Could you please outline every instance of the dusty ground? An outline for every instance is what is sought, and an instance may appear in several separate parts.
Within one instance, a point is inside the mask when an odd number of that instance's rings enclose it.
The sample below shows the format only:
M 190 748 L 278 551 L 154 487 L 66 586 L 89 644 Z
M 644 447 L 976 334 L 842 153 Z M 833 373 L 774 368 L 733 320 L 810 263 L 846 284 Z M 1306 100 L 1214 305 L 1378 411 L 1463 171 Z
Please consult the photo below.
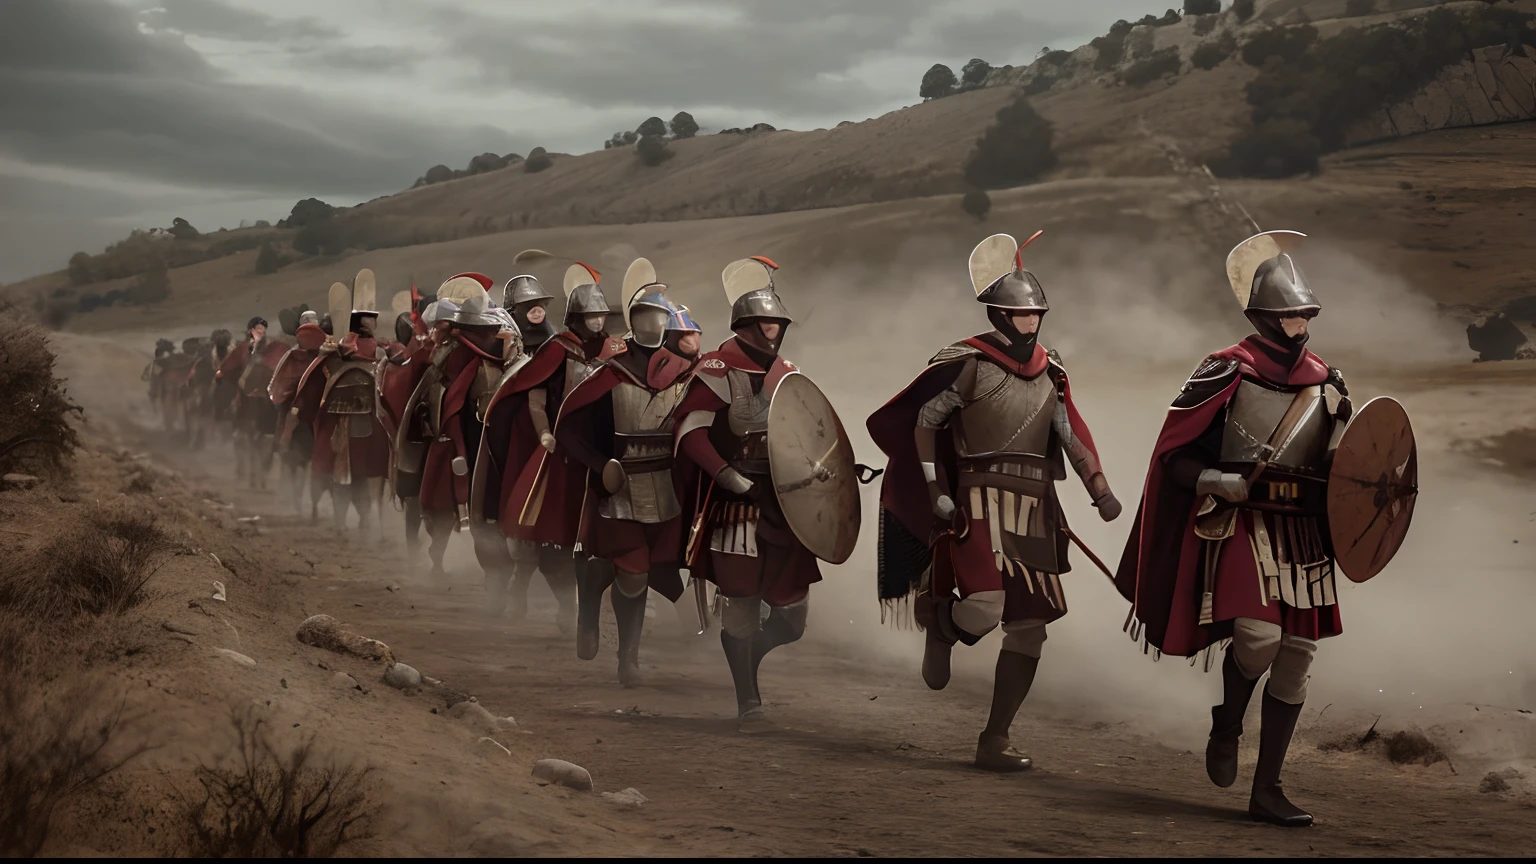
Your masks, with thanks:
M 931 693 L 916 675 L 920 636 L 879 627 L 867 582 L 872 543 L 816 590 L 810 636 L 766 662 L 762 686 L 780 732 L 748 738 L 734 732 L 732 691 L 714 633 L 694 637 L 667 606 L 656 608 L 643 658 L 648 685 L 627 691 L 616 684 L 611 646 L 587 664 L 555 633 L 548 598 L 537 592 L 529 622 L 517 628 L 479 614 L 481 587 L 465 549 L 451 585 L 432 584 L 398 546 L 362 543 L 288 514 L 274 495 L 236 490 L 216 452 L 195 458 L 144 427 L 136 353 L 106 342 L 61 336 L 74 389 L 87 406 L 92 444 L 71 484 L 3 496 L 9 530 L 44 536 L 65 507 L 123 496 L 186 530 L 190 549 L 157 575 L 154 600 L 124 622 L 120 650 L 96 662 L 152 720 L 158 749 L 62 816 L 51 853 L 155 854 L 177 851 L 172 790 L 225 746 L 229 705 L 259 704 L 295 735 L 311 731 L 332 751 L 376 766 L 377 835 L 354 852 L 418 855 L 1527 855 L 1536 850 L 1530 779 L 1536 748 L 1535 695 L 1485 673 L 1481 660 L 1514 665 L 1524 677 L 1532 660 L 1529 636 L 1471 636 L 1483 656 L 1464 655 L 1453 676 L 1501 685 L 1481 700 L 1449 696 L 1416 712 L 1355 693 L 1353 675 L 1397 670 L 1361 648 L 1386 642 L 1417 613 L 1398 598 L 1439 606 L 1408 563 L 1399 582 L 1353 596 L 1347 617 L 1360 626 L 1327 650 L 1291 758 L 1286 788 L 1318 814 L 1313 830 L 1287 832 L 1250 823 L 1241 789 L 1216 790 L 1204 779 L 1199 751 L 1212 680 L 1171 661 L 1152 665 L 1115 632 L 1123 608 L 1091 572 L 1074 577 L 1074 622 L 1096 628 L 1088 639 L 1069 626 L 1048 642 L 1041 680 L 1013 731 L 1039 765 L 1031 774 L 999 778 L 966 764 L 987 703 L 991 641 L 965 654 L 949 692 Z M 1488 414 L 1491 429 L 1529 416 L 1533 370 L 1529 364 L 1462 364 L 1435 374 L 1375 374 L 1357 389 L 1391 387 L 1422 417 L 1421 442 L 1448 444 L 1470 391 L 1505 409 Z M 400 658 L 518 723 L 494 735 L 512 755 L 477 742 L 479 734 L 442 715 L 443 700 L 394 690 L 380 682 L 381 666 L 300 645 L 292 636 L 299 620 L 324 611 L 389 644 Z M 1449 761 L 1397 766 L 1376 750 L 1336 752 L 1318 746 L 1358 738 L 1382 714 L 1381 730 L 1423 728 Z M 545 756 L 569 759 L 590 769 L 599 792 L 636 788 L 649 800 L 638 809 L 533 781 L 530 763 Z M 1453 518 L 1463 499 L 1497 510 L 1503 489 L 1479 486 L 1478 499 L 1443 484 L 1429 519 Z M 1475 573 L 1493 589 L 1505 569 L 1529 574 L 1529 559 L 1486 554 Z M 1527 519 L 1495 520 L 1491 511 L 1473 521 L 1536 542 Z M 1479 793 L 1486 772 L 1514 768 L 1509 792 Z M 1433 559 L 1436 542 L 1420 522 L 1413 557 Z M 1124 526 L 1082 529 L 1109 550 Z M 153 492 L 124 495 L 128 478 L 148 470 Z M 1500 590 L 1509 605 L 1528 609 L 1529 580 L 1521 575 L 1521 594 Z M 353 674 L 364 690 L 339 689 L 331 681 L 337 670 Z M 1389 608 L 1406 609 L 1384 633 L 1374 619 Z M 221 647 L 255 659 L 250 669 L 214 652 Z M 215 578 L 228 586 L 227 602 L 210 600 Z M 1124 396 L 1154 405 L 1163 393 Z

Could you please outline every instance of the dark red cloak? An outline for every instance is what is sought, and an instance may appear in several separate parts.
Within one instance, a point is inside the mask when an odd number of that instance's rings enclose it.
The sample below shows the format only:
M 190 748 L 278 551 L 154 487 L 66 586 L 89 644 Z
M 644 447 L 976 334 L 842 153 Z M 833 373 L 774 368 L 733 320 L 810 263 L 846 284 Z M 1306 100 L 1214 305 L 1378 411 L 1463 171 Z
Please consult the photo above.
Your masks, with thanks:
M 1133 605 L 1132 616 L 1139 621 L 1144 642 L 1166 654 L 1190 657 L 1230 634 L 1230 618 L 1224 622 L 1219 608 L 1217 624 L 1204 628 L 1198 624 L 1201 592 L 1201 541 L 1192 533 L 1199 500 L 1193 491 L 1165 479 L 1166 457 L 1200 437 L 1230 401 L 1243 377 L 1285 387 L 1323 384 L 1330 372 L 1326 364 L 1312 352 L 1304 349 L 1289 369 L 1272 359 L 1259 336 L 1251 336 L 1236 345 L 1211 355 L 1207 361 L 1236 361 L 1237 370 L 1219 391 L 1197 403 L 1171 407 L 1154 448 L 1143 494 L 1115 579 L 1116 587 Z M 1337 605 L 1304 610 L 1285 607 L 1284 630 L 1289 633 L 1315 639 L 1341 632 Z M 1254 567 L 1243 535 L 1224 543 L 1222 567 Z M 1245 577 L 1257 585 L 1256 573 Z
M 346 471 L 339 465 L 333 439 L 343 416 L 324 411 L 323 396 L 330 372 L 327 366 L 329 360 L 356 361 L 374 364 L 380 355 L 375 340 L 349 332 L 336 350 L 323 352 L 312 362 L 302 378 L 295 404 L 299 411 L 298 422 L 310 423 L 314 431 L 314 446 L 310 467 L 313 475 L 333 478 L 348 477 L 352 480 L 386 477 L 389 465 L 389 441 L 383 423 L 378 420 L 378 411 L 369 417 L 371 427 L 367 437 L 348 439 L 346 446 Z
M 443 362 L 443 378 L 445 389 L 440 416 L 441 430 L 429 444 L 422 470 L 420 497 L 423 511 L 453 511 L 460 505 L 468 506 L 473 466 L 479 451 L 480 429 L 468 396 L 482 362 L 488 361 L 499 364 L 499 359 L 491 356 L 463 339 L 456 339 L 457 343 Z M 456 476 L 452 471 L 452 460 L 463 456 L 471 470 Z

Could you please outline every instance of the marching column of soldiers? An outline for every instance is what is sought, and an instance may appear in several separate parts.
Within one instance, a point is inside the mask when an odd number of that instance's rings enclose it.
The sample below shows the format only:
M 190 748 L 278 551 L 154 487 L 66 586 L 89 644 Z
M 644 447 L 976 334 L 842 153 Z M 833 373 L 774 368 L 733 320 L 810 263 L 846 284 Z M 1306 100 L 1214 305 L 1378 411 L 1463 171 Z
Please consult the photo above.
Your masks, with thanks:
M 1049 305 L 1041 280 L 1024 265 L 1025 243 L 1003 233 L 983 239 L 968 258 L 970 283 L 992 329 L 940 349 L 910 383 L 866 420 L 869 434 L 888 459 L 882 471 L 857 463 L 843 424 L 822 391 L 780 351 L 793 320 L 774 282 L 779 265 L 763 255 L 732 261 L 722 273 L 732 336 L 703 354 L 701 329 L 646 258 L 630 264 L 614 308 L 593 266 L 530 249 L 514 261 L 564 260 L 564 315 L 557 331 L 547 309 L 555 297 L 526 273 L 500 286 L 483 273 L 457 273 L 426 298 L 413 289 L 393 297 L 394 342 L 380 340 L 372 271 L 331 287 L 326 316 L 284 314 L 291 347 L 267 337 L 265 319 L 252 318 L 238 346 L 227 337 L 159 344 L 145 378 L 167 424 L 201 440 L 216 421 L 229 418 L 240 478 L 263 490 L 274 458 L 296 509 L 308 485 L 312 520 L 328 491 L 339 531 L 353 508 L 366 536 L 387 493 L 405 513 L 406 543 L 414 558 L 424 528 L 433 576 L 443 577 L 450 536 L 467 532 L 485 579 L 485 612 L 522 620 L 533 575 L 543 575 L 558 603 L 557 623 L 584 661 L 599 654 L 600 604 L 607 593 L 618 630 L 618 679 L 626 688 L 643 684 L 638 656 L 650 590 L 676 604 L 692 588 L 701 635 L 716 616 L 743 733 L 769 728 L 757 673 L 767 654 L 802 637 L 821 563 L 844 564 L 860 532 L 860 486 L 880 478 L 877 595 L 886 609 L 907 608 L 926 637 L 920 677 L 935 691 L 948 685 L 952 650 L 1001 629 L 991 707 L 978 735 L 974 765 L 1001 773 L 1032 766 L 1009 732 L 1034 682 L 1050 623 L 1068 614 L 1064 579 L 1074 544 L 1132 604 L 1125 631 L 1149 654 L 1220 660 L 1223 700 L 1213 708 L 1205 766 L 1215 786 L 1234 785 L 1246 711 L 1265 674 L 1249 814 L 1282 827 L 1311 825 L 1312 816 L 1286 798 L 1279 780 L 1320 640 L 1341 633 L 1336 574 L 1361 583 L 1381 572 L 1404 540 L 1417 491 L 1416 449 L 1406 412 L 1388 397 L 1354 410 L 1342 374 L 1304 347 L 1321 306 L 1293 255 L 1304 235 L 1270 230 L 1240 243 L 1227 258 L 1228 281 L 1255 333 L 1203 360 L 1178 391 L 1159 436 L 1120 566 L 1112 571 L 1071 531 L 1054 485 L 1073 471 L 1104 522 L 1122 515 L 1061 356 L 1039 341 Z

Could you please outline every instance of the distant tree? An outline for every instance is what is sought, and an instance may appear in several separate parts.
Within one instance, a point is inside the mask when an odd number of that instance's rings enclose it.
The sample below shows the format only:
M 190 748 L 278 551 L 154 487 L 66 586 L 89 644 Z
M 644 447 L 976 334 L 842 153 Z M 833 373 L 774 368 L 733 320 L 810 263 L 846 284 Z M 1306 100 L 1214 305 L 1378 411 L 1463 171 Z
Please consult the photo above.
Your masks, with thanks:
M 984 221 L 990 211 L 991 206 L 990 197 L 984 190 L 972 189 L 964 194 L 961 204 L 963 211 L 980 221 Z
M 1208 34 L 1214 30 L 1219 16 L 1211 15 L 1196 16 L 1193 31 L 1196 36 L 1203 36 Z
M 694 137 L 700 129 L 692 115 L 687 112 L 679 111 L 672 119 L 669 125 L 672 136 L 676 139 L 685 139 Z
M 340 254 L 344 249 L 340 230 L 333 219 L 324 219 L 306 225 L 296 233 L 292 242 L 293 248 L 302 254 L 311 256 L 322 255 L 328 256 Z
M 1179 23 L 1183 18 L 1175 9 L 1167 9 L 1163 17 L 1155 21 L 1155 26 L 1168 26 Z
M 200 232 L 186 220 L 180 217 L 175 217 L 168 231 L 173 237 L 179 240 L 187 240 L 196 239 L 201 236 Z
M 957 84 L 956 77 L 950 68 L 942 64 L 935 64 L 924 74 L 920 87 L 920 98 L 927 99 L 941 98 L 952 93 Z
M 1117 31 L 1113 26 L 1107 35 L 1096 37 L 1090 41 L 1090 45 L 1096 50 L 1094 68 L 1099 71 L 1109 71 L 1119 64 L 1123 58 L 1125 49 L 1126 36 L 1130 31 L 1130 26 L 1123 21 L 1116 24 L 1126 24 L 1125 30 Z
M 269 220 L 260 219 L 262 220 L 256 220 L 253 227 L 259 229 L 270 229 L 272 226 Z
M 1218 38 L 1201 43 L 1191 54 L 1191 62 L 1195 68 L 1208 71 L 1219 65 L 1232 55 L 1236 49 L 1235 39 L 1229 34 L 1225 34 Z
M 1239 22 L 1245 22 L 1253 17 L 1255 10 L 1255 0 L 1234 0 L 1231 10 Z
M 1296 63 L 1318 39 L 1318 31 L 1310 23 L 1296 26 L 1278 27 L 1261 31 L 1242 45 L 1242 59 L 1250 66 L 1263 67 L 1269 58 L 1278 57 L 1289 63 Z
M 1359 17 L 1374 14 L 1376 10 L 1376 4 L 1375 0 L 1346 0 L 1345 9 L 1345 15 L 1349 17 Z
M 1033 182 L 1056 166 L 1057 158 L 1053 149 L 1053 126 L 1034 110 L 1027 97 L 1021 94 L 1015 101 L 999 110 L 992 125 L 978 138 L 975 148 L 967 158 L 963 168 L 963 177 L 970 186 L 982 190 L 1014 187 Z
M 1124 36 L 1128 34 L 1134 25 L 1124 19 L 1119 19 L 1111 25 L 1107 35 L 1116 36 Z
M 334 215 L 336 208 L 316 198 L 309 198 L 301 200 L 294 205 L 288 218 L 279 222 L 279 227 L 292 228 L 301 228 L 319 221 L 327 220 Z
M 171 290 L 167 267 L 163 259 L 155 258 L 150 265 L 126 290 L 125 301 L 135 305 L 151 305 L 160 303 L 169 298 Z
M 1047 49 L 1041 56 L 1041 60 L 1046 64 L 1059 67 L 1065 64 L 1071 58 L 1071 52 L 1064 50 L 1053 50 Z
M 973 87 L 982 85 L 986 80 L 992 69 L 990 64 L 979 58 L 973 58 L 962 68 L 961 79 L 964 84 Z
M 1139 26 L 1126 37 L 1125 46 L 1132 60 L 1139 60 L 1149 56 L 1153 51 L 1155 43 L 1155 35 L 1151 26 Z
M 667 130 L 665 122 L 660 117 L 652 116 L 643 121 L 635 131 L 641 138 L 648 136 L 660 137 L 667 135 Z
M 269 241 L 262 244 L 254 265 L 254 272 L 259 275 L 265 275 L 277 272 L 284 262 L 272 243 Z
M 670 149 L 665 138 L 658 135 L 642 135 L 637 144 L 635 150 L 638 157 L 644 164 L 650 167 L 656 167 L 671 158 L 674 154 Z
M 526 173 L 537 173 L 547 169 L 554 163 L 544 147 L 535 147 L 529 153 L 523 164 Z
M 68 275 L 71 283 L 75 285 L 85 285 L 94 281 L 94 275 L 91 268 L 92 260 L 90 255 L 82 251 L 71 256 L 68 262 Z
M 1209 15 L 1218 14 L 1221 10 L 1221 0 L 1185 0 L 1183 8 L 1185 15 Z
M 474 175 L 497 170 L 506 167 L 506 160 L 497 154 L 487 152 L 474 157 L 469 162 L 466 170 L 468 175 Z
M 1121 81 L 1132 86 L 1141 86 L 1170 75 L 1176 75 L 1181 69 L 1181 61 L 1178 48 L 1171 46 L 1151 53 L 1145 58 L 1132 64 L 1121 73 Z

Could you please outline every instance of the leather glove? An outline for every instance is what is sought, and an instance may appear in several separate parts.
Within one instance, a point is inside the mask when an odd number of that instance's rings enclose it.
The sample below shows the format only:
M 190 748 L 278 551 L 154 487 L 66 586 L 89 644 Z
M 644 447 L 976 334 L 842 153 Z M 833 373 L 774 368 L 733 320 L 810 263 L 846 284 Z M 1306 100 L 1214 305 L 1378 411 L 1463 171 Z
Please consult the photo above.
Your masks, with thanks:
M 627 484 L 627 476 L 621 464 L 616 460 L 610 459 L 604 466 L 602 473 L 602 480 L 605 490 L 611 495 L 616 494 L 624 489 Z
M 1247 500 L 1249 493 L 1247 479 L 1241 475 L 1233 473 L 1223 473 L 1218 469 L 1212 468 L 1203 470 L 1198 478 L 1195 490 L 1198 495 L 1212 495 L 1232 503 L 1237 503 Z
M 546 432 L 540 435 L 540 443 L 548 452 L 553 453 L 556 448 L 556 440 L 552 433 Z
M 756 485 L 731 466 L 727 465 L 721 468 L 715 475 L 714 480 L 717 485 L 731 493 L 757 499 Z
M 957 508 L 952 498 L 945 494 L 940 494 L 935 500 L 933 506 L 933 512 L 937 518 L 947 523 L 953 521 Z
M 1113 522 L 1122 513 L 1122 505 L 1112 492 L 1106 492 L 1103 496 L 1093 502 L 1094 506 L 1098 509 L 1101 519 L 1106 522 Z

